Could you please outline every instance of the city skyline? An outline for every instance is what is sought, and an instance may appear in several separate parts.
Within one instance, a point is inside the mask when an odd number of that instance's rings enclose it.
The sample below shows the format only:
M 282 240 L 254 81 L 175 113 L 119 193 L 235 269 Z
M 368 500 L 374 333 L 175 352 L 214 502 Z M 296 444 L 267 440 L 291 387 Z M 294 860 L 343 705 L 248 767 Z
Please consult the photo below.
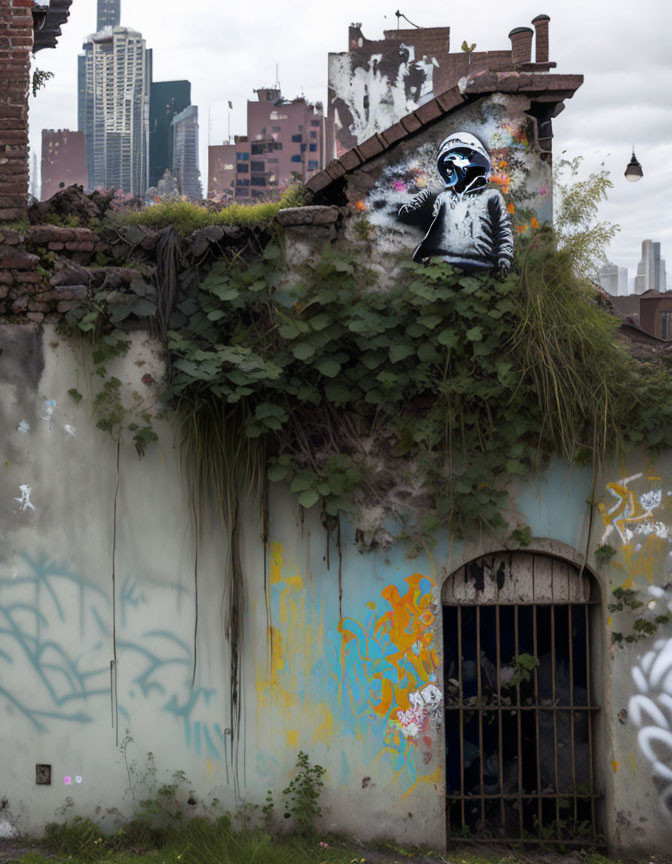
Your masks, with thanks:
M 669 259 L 672 234 L 667 191 L 672 180 L 672 168 L 665 152 L 672 128 L 672 109 L 666 95 L 672 87 L 672 66 L 665 50 L 664 34 L 672 24 L 672 10 L 659 0 L 642 0 L 641 14 L 632 20 L 612 15 L 605 0 L 597 0 L 589 8 L 575 0 L 549 2 L 542 8 L 537 0 L 519 0 L 494 14 L 478 1 L 455 16 L 437 9 L 429 0 L 420 0 L 414 7 L 413 21 L 425 27 L 451 27 L 451 43 L 455 48 L 465 40 L 477 43 L 477 50 L 503 50 L 509 47 L 506 32 L 517 26 L 527 26 L 540 11 L 551 15 L 551 59 L 558 62 L 558 73 L 584 73 L 585 84 L 555 123 L 555 160 L 583 154 L 586 171 L 607 167 L 615 187 L 599 212 L 603 220 L 620 223 L 623 229 L 609 251 L 609 259 L 635 273 L 643 238 L 655 237 Z M 174 0 L 148 0 L 138 6 L 127 1 L 122 7 L 121 22 L 140 31 L 154 50 L 154 77 L 158 80 L 188 78 L 192 81 L 192 101 L 200 106 L 201 124 L 200 163 L 207 165 L 207 143 L 220 144 L 227 138 L 228 100 L 232 100 L 231 134 L 244 134 L 246 102 L 256 88 L 275 81 L 278 62 L 283 92 L 290 98 L 304 93 L 308 101 L 327 101 L 327 54 L 346 50 L 348 24 L 359 20 L 368 39 L 382 38 L 383 30 L 396 27 L 395 11 L 380 0 L 371 0 L 364 15 L 359 4 L 349 0 L 332 9 L 310 1 L 299 19 L 285 0 L 269 6 L 254 25 L 254 51 L 249 50 L 252 32 L 244 9 L 225 10 L 201 0 L 193 0 L 188 10 Z M 41 128 L 75 127 L 75 60 L 83 34 L 91 31 L 96 21 L 96 0 L 78 0 L 58 48 L 39 62 L 57 76 L 31 105 L 31 144 L 38 149 Z M 623 176 L 633 143 L 644 170 L 644 180 L 628 185 Z M 614 53 L 614 44 L 628 48 Z

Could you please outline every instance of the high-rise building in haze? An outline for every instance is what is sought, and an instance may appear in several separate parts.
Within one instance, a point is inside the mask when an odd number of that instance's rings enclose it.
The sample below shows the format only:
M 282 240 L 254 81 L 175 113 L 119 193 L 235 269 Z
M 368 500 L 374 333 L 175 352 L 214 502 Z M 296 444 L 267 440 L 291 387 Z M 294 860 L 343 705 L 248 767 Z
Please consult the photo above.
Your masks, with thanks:
M 322 103 L 311 104 L 302 97 L 289 101 L 282 97 L 280 89 L 276 87 L 256 89 L 258 100 L 247 102 L 247 136 L 236 136 L 235 142 L 209 147 L 209 167 L 208 196 L 241 199 L 277 197 L 278 193 L 295 180 L 305 181 L 325 166 L 325 120 Z
M 198 107 L 191 105 L 179 114 L 172 120 L 173 138 L 173 168 L 172 173 L 178 185 L 179 193 L 190 200 L 201 200 L 203 196 L 199 168 L 199 140 Z
M 667 291 L 666 263 L 661 257 L 661 244 L 648 239 L 642 242 L 642 258 L 638 265 L 637 274 L 635 281 L 635 294 L 642 294 L 650 289 L 663 293 Z
M 606 263 L 600 270 L 598 275 L 601 286 L 608 293 L 612 296 L 628 296 L 628 269 L 611 263 Z
M 120 25 L 121 17 L 121 0 L 98 0 L 97 5 L 97 33 L 108 27 L 115 27 Z
M 175 117 L 191 105 L 191 85 L 188 80 L 174 81 L 152 82 L 150 98 L 150 156 L 149 185 L 155 188 L 166 170 L 173 170 L 173 133 L 172 122 Z
M 92 35 L 84 44 L 78 67 L 79 104 L 78 109 L 80 129 L 86 134 L 89 186 L 93 188 L 116 188 L 133 195 L 143 195 L 148 186 L 149 172 L 149 104 L 152 69 L 152 55 L 140 33 L 129 28 L 117 26 Z
M 47 200 L 59 191 L 62 183 L 65 187 L 75 184 L 87 187 L 87 165 L 86 142 L 83 132 L 64 130 L 42 130 L 41 186 L 41 200 Z

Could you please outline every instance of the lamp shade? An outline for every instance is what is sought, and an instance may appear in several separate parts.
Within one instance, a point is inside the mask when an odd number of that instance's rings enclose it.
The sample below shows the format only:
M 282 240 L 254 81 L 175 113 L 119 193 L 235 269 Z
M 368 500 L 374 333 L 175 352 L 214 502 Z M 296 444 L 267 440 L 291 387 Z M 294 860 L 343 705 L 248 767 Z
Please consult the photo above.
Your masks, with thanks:
M 643 178 L 643 171 L 641 166 L 635 155 L 634 150 L 630 161 L 627 166 L 625 173 L 626 179 L 630 182 L 636 182 Z

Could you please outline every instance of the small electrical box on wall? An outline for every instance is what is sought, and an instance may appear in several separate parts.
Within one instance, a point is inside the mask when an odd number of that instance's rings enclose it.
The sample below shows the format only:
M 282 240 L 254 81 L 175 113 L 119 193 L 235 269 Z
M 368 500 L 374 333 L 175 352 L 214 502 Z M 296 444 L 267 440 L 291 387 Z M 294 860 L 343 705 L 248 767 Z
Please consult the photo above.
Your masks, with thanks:
M 35 779 L 36 785 L 51 785 L 51 777 L 52 773 L 50 764 L 37 764 L 35 767 Z

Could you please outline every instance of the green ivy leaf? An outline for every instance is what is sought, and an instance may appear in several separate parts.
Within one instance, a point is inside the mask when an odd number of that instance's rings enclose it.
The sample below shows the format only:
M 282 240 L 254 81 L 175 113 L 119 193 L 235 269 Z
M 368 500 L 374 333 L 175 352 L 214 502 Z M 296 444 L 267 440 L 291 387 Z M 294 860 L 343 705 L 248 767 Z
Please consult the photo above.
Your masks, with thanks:
M 315 346 L 307 342 L 300 342 L 293 346 L 292 351 L 295 358 L 299 360 L 304 361 L 308 359 L 314 355 L 316 351 Z
M 291 483 L 290 490 L 294 493 L 296 493 L 314 489 L 316 485 L 317 479 L 314 473 L 309 471 L 302 471 L 294 477 Z
M 341 369 L 341 365 L 337 360 L 326 358 L 316 362 L 316 367 L 319 372 L 326 377 L 333 378 L 337 376 Z
M 443 316 L 435 314 L 431 315 L 428 315 L 417 319 L 418 323 L 419 324 L 428 329 L 432 330 L 442 322 Z
M 466 331 L 466 338 L 473 342 L 480 342 L 483 338 L 483 331 L 480 326 L 476 326 Z
M 392 363 L 397 363 L 416 353 L 415 349 L 412 345 L 402 344 L 392 345 L 389 351 L 389 356 Z
M 438 335 L 437 339 L 438 343 L 446 347 L 455 347 L 457 343 L 457 335 L 455 331 L 451 328 L 446 328 Z
M 319 500 L 320 496 L 318 490 L 307 490 L 300 493 L 298 497 L 299 504 L 306 509 L 313 507 Z

